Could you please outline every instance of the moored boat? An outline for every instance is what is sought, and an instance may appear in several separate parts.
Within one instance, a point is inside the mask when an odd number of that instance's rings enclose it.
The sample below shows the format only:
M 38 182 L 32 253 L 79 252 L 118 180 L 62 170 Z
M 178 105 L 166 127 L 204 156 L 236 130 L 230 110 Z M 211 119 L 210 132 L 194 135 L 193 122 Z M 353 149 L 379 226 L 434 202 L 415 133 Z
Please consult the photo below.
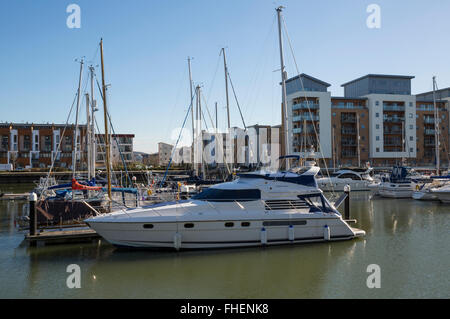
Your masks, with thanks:
M 84 221 L 108 241 L 117 246 L 158 248 L 193 249 L 237 247 L 345 240 L 365 236 L 365 231 L 350 227 L 333 205 L 326 199 L 316 183 L 315 176 L 319 170 L 316 166 L 298 174 L 293 170 L 270 173 L 258 172 L 242 174 L 234 181 L 214 185 L 188 200 L 186 200 L 124 210 L 90 218 Z

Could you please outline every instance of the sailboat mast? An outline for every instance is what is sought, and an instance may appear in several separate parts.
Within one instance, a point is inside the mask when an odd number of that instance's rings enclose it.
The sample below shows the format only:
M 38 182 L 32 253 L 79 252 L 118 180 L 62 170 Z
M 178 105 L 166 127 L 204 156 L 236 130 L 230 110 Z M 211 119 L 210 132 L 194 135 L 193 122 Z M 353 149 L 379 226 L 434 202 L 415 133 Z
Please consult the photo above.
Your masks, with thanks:
M 96 148 L 95 125 L 95 117 L 96 105 L 96 101 L 94 98 L 94 68 L 91 64 L 90 68 L 91 78 L 91 111 L 90 109 L 91 115 L 91 122 L 87 124 L 90 126 L 91 139 L 90 137 L 91 144 L 89 146 L 90 151 L 89 160 L 91 164 L 92 176 L 90 177 L 95 177 L 95 173 L 96 153 Z
M 288 123 L 288 111 L 287 107 L 286 84 L 286 75 L 284 62 L 283 47 L 282 35 L 281 22 L 281 14 L 283 7 L 281 6 L 276 9 L 277 13 L 278 21 L 279 46 L 280 52 L 281 78 L 282 84 L 282 107 L 284 115 L 283 120 L 284 125 L 285 145 L 285 155 L 288 155 L 290 152 L 289 148 Z M 286 161 L 286 169 L 289 169 L 289 161 Z
M 194 154 L 194 162 L 195 176 L 199 175 L 198 159 L 199 151 L 198 143 L 199 143 L 199 115 L 199 86 L 197 86 L 195 90 L 196 90 L 196 102 L 195 100 L 196 106 L 196 110 L 195 123 L 196 123 L 195 127 L 195 131 Z
M 198 86 L 198 97 L 199 117 L 199 124 L 200 132 L 199 130 L 200 141 L 201 149 L 200 147 L 201 152 L 199 152 L 200 158 L 199 156 L 200 162 L 199 160 L 200 164 L 202 173 L 202 178 L 205 179 L 206 177 L 205 170 L 205 166 L 203 162 L 203 143 L 202 124 L 202 116 L 201 97 L 201 88 L 202 87 Z
M 189 78 L 190 98 L 190 103 L 194 103 L 193 100 L 193 86 L 191 68 L 191 59 L 192 58 L 188 57 L 188 64 Z M 194 153 L 195 149 L 195 130 L 194 113 L 194 109 L 192 105 L 191 110 L 192 130 L 192 142 L 193 148 L 192 153 Z
M 108 192 L 108 196 L 110 200 L 112 199 L 111 188 L 110 155 L 110 149 L 109 136 L 107 111 L 106 92 L 105 78 L 104 69 L 103 44 L 102 38 L 100 44 L 101 60 L 102 82 L 102 89 L 104 109 L 104 117 L 105 133 L 104 137 L 105 141 L 106 164 L 107 174 Z
M 228 83 L 228 72 L 226 60 L 225 48 L 222 48 L 223 58 L 224 64 L 225 82 L 226 100 L 227 113 L 228 125 L 228 126 L 229 131 L 231 126 L 230 121 L 230 115 L 229 102 Z
M 78 119 L 79 107 L 81 91 L 81 86 L 83 67 L 84 62 L 81 58 L 80 65 L 80 70 L 77 97 L 76 116 L 74 140 L 74 149 L 72 159 L 72 171 L 73 173 L 72 178 L 75 178 L 76 168 L 77 159 L 78 145 Z
M 92 179 L 91 178 L 92 173 L 91 164 L 91 158 L 90 160 L 91 154 L 91 129 L 90 122 L 91 124 L 90 113 L 90 98 L 88 93 L 85 94 L 86 102 L 86 146 L 87 154 L 86 161 L 88 172 L 88 180 Z
M 440 152 L 439 133 L 439 114 L 436 101 L 436 97 L 435 93 L 436 87 L 436 78 L 437 77 L 433 76 L 433 94 L 434 114 L 434 118 L 435 138 L 435 147 L 436 167 L 436 174 L 440 176 Z
M 216 132 L 218 132 L 218 117 L 217 106 L 217 102 L 215 102 L 215 124 Z

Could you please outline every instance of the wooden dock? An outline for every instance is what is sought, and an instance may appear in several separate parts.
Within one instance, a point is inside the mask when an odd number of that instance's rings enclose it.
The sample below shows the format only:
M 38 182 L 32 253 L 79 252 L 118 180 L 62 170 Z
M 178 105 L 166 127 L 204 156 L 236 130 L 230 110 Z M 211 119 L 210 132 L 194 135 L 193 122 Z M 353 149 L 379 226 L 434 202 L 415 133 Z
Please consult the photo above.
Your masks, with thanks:
M 74 243 L 87 242 L 99 239 L 100 237 L 95 231 L 89 228 L 84 228 L 82 229 L 61 230 L 55 231 L 43 231 L 35 235 L 25 235 L 25 239 L 28 241 L 31 246 L 43 245 L 62 244 Z

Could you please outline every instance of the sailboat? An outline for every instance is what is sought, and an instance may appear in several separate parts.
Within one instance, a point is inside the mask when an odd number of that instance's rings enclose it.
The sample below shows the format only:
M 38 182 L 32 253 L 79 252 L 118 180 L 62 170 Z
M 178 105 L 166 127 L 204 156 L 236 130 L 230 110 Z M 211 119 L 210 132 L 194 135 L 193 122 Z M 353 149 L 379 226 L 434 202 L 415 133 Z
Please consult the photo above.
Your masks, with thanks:
M 81 89 L 81 84 L 84 61 L 80 60 L 80 71 L 77 94 L 74 146 L 72 158 L 72 178 L 70 182 L 62 183 L 53 183 L 50 186 L 48 182 L 52 180 L 50 176 L 53 165 L 51 167 L 46 181 L 36 190 L 40 194 L 36 207 L 38 211 L 38 224 L 57 224 L 69 222 L 80 221 L 90 216 L 107 212 L 111 210 L 112 192 L 113 191 L 122 193 L 122 204 L 126 206 L 125 199 L 125 194 L 131 193 L 133 198 L 136 198 L 137 190 L 132 188 L 122 188 L 116 187 L 112 189 L 111 185 L 109 151 L 109 144 L 108 121 L 105 96 L 106 92 L 104 87 L 103 95 L 105 114 L 105 135 L 106 145 L 107 187 L 98 184 L 95 171 L 96 153 L 96 139 L 94 127 L 95 121 L 94 113 L 96 110 L 96 102 L 94 99 L 94 68 L 90 66 L 91 91 L 91 95 L 86 94 L 86 110 L 87 122 L 86 126 L 87 152 L 86 162 L 88 170 L 87 179 L 79 178 L 77 171 L 78 154 L 81 152 L 81 139 L 78 132 L 78 116 L 80 103 Z M 102 80 L 104 86 L 103 55 L 102 40 L 100 46 L 102 61 Z M 58 145 L 58 152 L 61 144 L 62 136 Z M 55 163 L 56 154 L 52 159 L 52 163 Z

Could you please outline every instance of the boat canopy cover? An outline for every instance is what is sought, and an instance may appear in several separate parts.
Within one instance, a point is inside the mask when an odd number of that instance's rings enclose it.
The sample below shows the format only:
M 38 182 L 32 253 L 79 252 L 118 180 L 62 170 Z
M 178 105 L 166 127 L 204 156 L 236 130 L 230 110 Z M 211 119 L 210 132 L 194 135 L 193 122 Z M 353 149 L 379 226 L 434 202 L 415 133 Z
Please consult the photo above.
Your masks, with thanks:
M 72 179 L 72 190 L 88 190 L 103 191 L 107 191 L 107 188 L 100 186 L 90 186 L 81 184 L 74 179 Z M 122 188 L 114 187 L 110 189 L 112 190 L 110 191 L 115 192 L 130 193 L 137 194 L 137 189 L 135 188 Z
M 220 201 L 252 201 L 261 199 L 261 191 L 258 189 L 226 189 L 212 188 L 208 188 L 199 193 L 191 198 L 195 200 Z

